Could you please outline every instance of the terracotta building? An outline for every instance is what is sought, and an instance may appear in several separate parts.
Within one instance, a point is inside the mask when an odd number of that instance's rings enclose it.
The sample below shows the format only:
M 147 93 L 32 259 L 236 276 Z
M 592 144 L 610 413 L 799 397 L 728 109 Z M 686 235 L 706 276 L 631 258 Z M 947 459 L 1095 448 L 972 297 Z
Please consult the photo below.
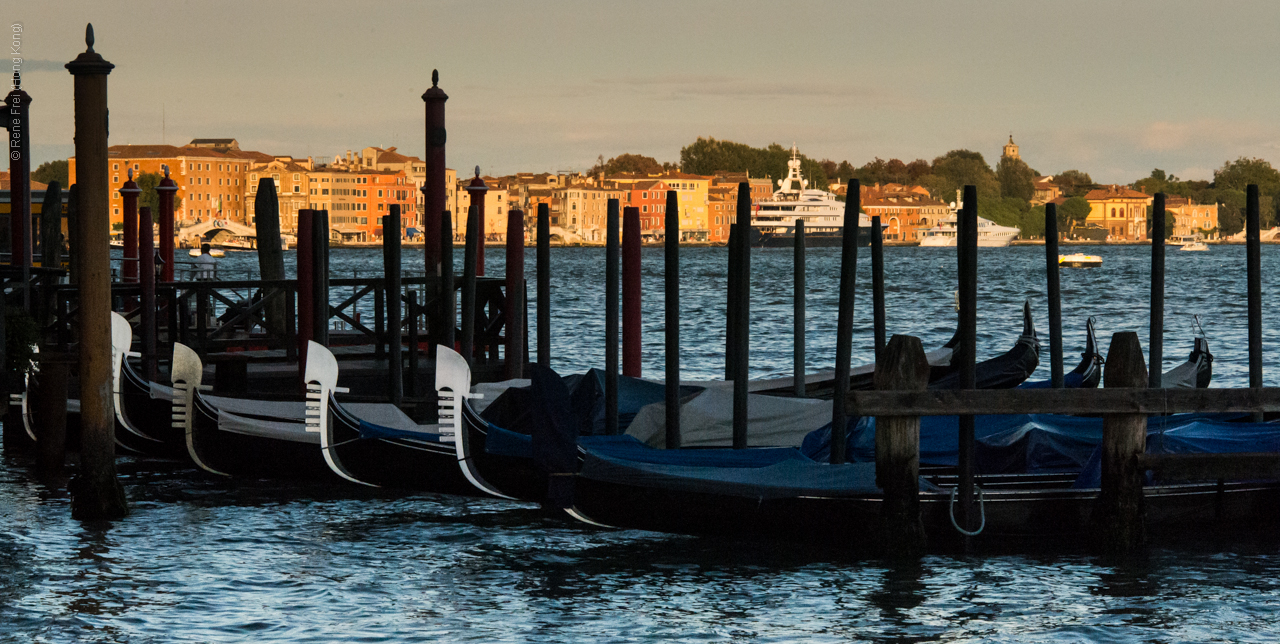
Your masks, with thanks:
M 896 184 L 876 185 L 862 188 L 861 203 L 863 211 L 869 216 L 879 216 L 885 228 L 883 232 L 885 241 L 899 241 L 908 242 L 919 241 L 921 230 L 936 226 L 951 213 L 946 203 L 931 196 L 924 187 Z
M 1142 241 L 1147 239 L 1146 215 L 1148 206 L 1152 204 L 1153 197 L 1141 192 L 1117 185 L 1110 185 L 1089 192 L 1085 197 L 1092 208 L 1086 220 L 1086 225 L 1094 224 L 1106 230 L 1109 239 L 1115 241 Z
M 1193 200 L 1185 197 L 1169 196 L 1166 199 L 1166 211 L 1174 216 L 1175 222 L 1173 229 L 1170 234 L 1174 236 L 1189 236 L 1198 234 L 1208 238 L 1217 236 L 1218 223 L 1218 204 L 1200 204 Z

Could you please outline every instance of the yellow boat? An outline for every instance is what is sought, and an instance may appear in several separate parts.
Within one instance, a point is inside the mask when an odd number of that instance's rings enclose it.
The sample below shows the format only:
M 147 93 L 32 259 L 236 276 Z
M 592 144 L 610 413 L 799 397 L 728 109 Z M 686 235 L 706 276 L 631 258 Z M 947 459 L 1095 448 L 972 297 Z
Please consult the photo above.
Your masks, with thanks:
M 1067 255 L 1059 255 L 1058 259 L 1059 265 L 1073 268 L 1096 267 L 1100 267 L 1103 261 L 1101 256 L 1093 255 L 1088 255 L 1081 253 L 1075 253 Z

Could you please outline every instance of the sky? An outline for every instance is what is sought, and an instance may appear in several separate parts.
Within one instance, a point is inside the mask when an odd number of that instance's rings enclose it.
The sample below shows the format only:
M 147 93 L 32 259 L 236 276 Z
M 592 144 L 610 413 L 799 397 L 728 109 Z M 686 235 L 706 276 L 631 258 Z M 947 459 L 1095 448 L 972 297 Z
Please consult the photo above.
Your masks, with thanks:
M 703 136 L 755 145 L 794 144 L 809 157 L 862 164 L 875 158 L 930 159 L 957 148 L 977 150 L 993 164 L 1011 133 L 1027 163 L 1044 175 L 1078 168 L 1102 183 L 1130 183 L 1159 167 L 1184 179 L 1212 179 L 1213 170 L 1238 157 L 1260 157 L 1280 166 L 1280 73 L 1280 2 L 1251 0 L 1206 2 L 873 1 L 849 2 L 376 2 L 315 0 L 306 2 L 48 0 L 10 3 L 3 11 L 10 25 L 20 23 L 25 88 L 32 97 L 32 157 L 37 163 L 74 154 L 72 78 L 62 66 L 84 50 L 84 23 L 94 23 L 97 52 L 117 66 L 109 78 L 111 144 L 185 144 L 193 138 L 237 138 L 242 148 L 295 157 L 331 156 L 373 145 L 421 156 L 424 148 L 423 95 L 435 68 L 449 97 L 447 164 L 467 174 L 477 164 L 487 175 L 587 169 L 598 159 L 630 152 L 678 162 L 681 148 Z

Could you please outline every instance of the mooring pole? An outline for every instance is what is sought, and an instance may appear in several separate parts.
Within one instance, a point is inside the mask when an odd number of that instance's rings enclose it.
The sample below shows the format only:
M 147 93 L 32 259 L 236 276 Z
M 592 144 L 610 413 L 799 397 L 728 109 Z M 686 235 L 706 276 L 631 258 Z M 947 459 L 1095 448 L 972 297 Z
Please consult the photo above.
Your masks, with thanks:
M 963 195 L 963 207 L 958 218 L 958 267 L 960 306 L 959 317 L 961 362 L 959 366 L 959 388 L 969 390 L 976 388 L 976 319 L 978 230 L 977 221 L 978 199 L 975 185 L 965 185 Z M 972 530 L 972 511 L 975 488 L 975 418 L 971 415 L 960 415 L 959 420 L 958 487 L 959 505 L 958 522 L 965 530 Z
M 330 312 L 329 289 L 329 219 L 327 210 L 315 210 L 312 219 L 313 253 L 312 281 L 313 293 L 312 299 L 313 329 L 313 340 L 324 346 L 328 346 Z
M 80 472 L 72 496 L 72 516 L 84 520 L 97 520 L 123 517 L 128 511 L 123 489 L 116 477 L 112 383 L 111 298 L 110 253 L 107 232 L 110 228 L 108 145 L 107 76 L 114 67 L 93 50 L 93 30 L 90 24 L 86 30 L 87 50 L 65 66 L 74 77 L 74 135 L 79 191 L 78 240 L 79 296 L 79 369 L 81 412 Z
M 52 482 L 57 481 L 63 475 L 66 456 L 66 427 L 68 399 L 69 357 L 63 354 L 41 354 L 39 374 L 33 374 L 29 391 L 29 402 L 39 422 L 35 423 L 37 457 L 36 470 L 39 478 Z
M 279 206 L 275 183 L 271 177 L 264 176 L 259 182 L 254 199 L 254 222 L 256 233 L 257 252 L 261 278 L 265 281 L 279 281 L 285 279 L 284 254 L 281 233 Z M 283 336 L 284 327 L 285 312 L 284 299 L 278 291 L 264 290 L 264 297 L 272 298 L 264 304 L 267 329 L 272 335 Z
M 455 298 L 454 280 L 452 221 L 451 211 L 445 210 L 441 212 L 440 225 L 439 273 L 441 286 L 440 303 L 441 309 L 439 318 L 443 327 L 441 331 L 441 343 L 450 348 L 455 348 L 455 332 L 457 317 L 457 302 Z
M 46 268 L 62 269 L 61 225 L 62 217 L 61 183 L 55 180 L 47 185 L 43 201 L 40 222 L 40 249 L 41 265 Z M 46 326 L 52 324 L 54 318 L 57 294 L 51 289 L 42 289 L 42 298 L 38 305 L 38 317 L 39 323 Z
M 623 211 L 622 254 L 622 372 L 624 376 L 639 378 L 642 372 L 641 321 L 641 239 L 640 213 L 638 207 L 625 207 Z
M 1160 388 L 1162 384 L 1164 300 L 1165 274 L 1165 231 L 1166 195 L 1162 193 L 1155 193 L 1151 226 L 1151 286 L 1150 307 L 1148 388 Z
M 297 224 L 296 273 L 296 291 L 297 302 L 296 309 L 297 331 L 296 335 L 299 376 L 299 380 L 305 392 L 305 369 L 308 345 L 314 338 L 313 315 L 314 301 L 313 273 L 314 261 L 313 255 L 314 239 L 312 234 L 314 209 L 302 209 L 298 211 Z
M 807 320 L 806 309 L 806 251 L 805 224 L 803 219 L 797 219 L 795 224 L 793 266 L 793 394 L 800 399 L 807 396 L 806 388 L 805 337 Z
M 23 306 L 29 311 L 31 307 L 30 294 L 30 272 L 32 257 L 32 209 L 30 187 L 30 143 L 31 139 L 29 109 L 32 99 L 21 87 L 20 73 L 16 70 L 13 75 L 13 88 L 6 98 L 7 114 L 4 123 L 9 132 L 9 150 L 11 186 L 10 195 L 11 266 L 21 268 L 23 283 Z
M 1249 378 L 1251 388 L 1263 387 L 1262 316 L 1260 242 L 1260 222 L 1259 189 L 1256 184 L 1249 184 L 1247 188 L 1246 221 L 1246 236 L 1248 324 Z M 1263 418 L 1261 413 L 1253 413 L 1253 422 L 1262 422 Z
M 525 334 L 524 302 L 525 298 L 524 261 L 524 212 L 519 209 L 510 209 L 508 213 L 506 240 L 506 301 L 506 329 L 505 370 L 507 379 L 523 378 Z
M 606 345 L 605 368 L 605 435 L 615 435 L 619 433 L 618 416 L 618 378 L 620 274 L 619 240 L 620 216 L 618 199 L 608 199 L 607 206 L 606 253 L 605 324 L 605 341 Z
M 1049 312 L 1048 320 L 1050 339 L 1051 388 L 1064 388 L 1063 341 L 1061 307 L 1060 273 L 1058 257 L 1058 223 L 1056 210 L 1057 204 L 1049 203 L 1045 205 L 1045 236 L 1046 272 Z
M 885 491 L 881 513 L 884 528 L 881 541 L 890 555 L 917 555 L 925 546 L 926 536 L 919 509 L 919 417 L 888 416 L 876 418 L 875 446 L 876 450 L 876 484 Z M 920 339 L 912 336 L 893 335 L 877 363 L 874 378 L 876 390 L 901 391 L 922 391 L 927 388 L 930 367 Z
M 725 381 L 731 381 L 736 373 L 736 367 L 734 363 L 736 342 L 735 337 L 737 326 L 736 322 L 740 255 L 738 241 L 739 231 L 736 223 L 729 228 L 729 236 L 726 247 L 728 260 L 726 299 L 725 368 Z
M 1145 538 L 1143 490 L 1146 475 L 1137 466 L 1137 457 L 1145 452 L 1147 417 L 1142 414 L 1106 414 L 1103 420 L 1103 442 L 1101 452 L 1101 490 L 1095 505 L 1093 520 L 1098 543 L 1104 552 L 1116 554 L 1128 553 L 1141 546 Z M 1138 336 L 1133 332 L 1114 333 L 1106 358 L 1104 370 L 1104 387 L 1145 388 L 1149 381 Z
M 881 222 L 879 215 L 871 217 L 871 249 L 873 293 L 873 317 L 874 349 L 877 363 L 884 349 L 886 340 L 886 326 L 884 272 L 883 245 Z
M 857 238 L 861 207 L 860 181 L 854 178 L 848 185 L 845 212 L 843 218 L 841 263 L 837 320 L 836 359 L 833 386 L 833 403 L 831 433 L 831 451 L 829 459 L 831 464 L 843 464 L 846 459 L 847 425 L 846 402 L 850 385 L 857 257 Z
M 545 203 L 539 203 L 537 210 L 536 266 L 537 326 L 537 355 L 538 365 L 550 368 L 550 342 L 551 338 L 550 305 L 550 227 L 549 205 Z
M 167 165 L 163 165 L 164 178 L 160 182 L 156 189 L 159 203 L 158 238 L 158 247 L 162 264 L 160 278 L 162 282 L 172 282 L 174 277 L 174 197 L 179 188 L 176 183 L 169 177 L 170 169 Z M 170 307 L 175 305 L 170 301 Z
M 475 176 L 466 189 L 470 197 L 470 204 L 475 210 L 469 210 L 467 231 L 471 231 L 470 219 L 474 216 L 477 220 L 478 243 L 475 257 L 476 267 L 476 275 L 481 277 L 485 276 L 485 263 L 484 250 L 487 231 L 485 223 L 485 199 L 488 189 L 480 174 L 480 167 L 475 166 Z
M 121 195 L 123 204 L 122 209 L 122 240 L 121 281 L 125 283 L 135 283 L 138 276 L 138 232 L 139 228 L 138 211 L 138 197 L 141 192 L 133 177 L 133 169 L 129 168 L 127 172 L 127 180 L 118 191 Z
M 461 353 L 470 367 L 473 363 L 474 359 L 475 316 L 476 308 L 477 248 L 480 244 L 480 222 L 477 212 L 477 206 L 473 204 L 469 207 L 467 219 L 463 269 L 464 269 L 461 301 Z
M 444 237 L 440 237 L 442 229 L 438 216 L 447 209 L 447 193 L 446 153 L 447 132 L 445 126 L 445 103 L 448 99 L 447 94 L 438 87 L 439 75 L 437 70 L 432 71 L 432 87 L 426 90 L 422 96 L 425 106 L 425 152 L 424 156 L 425 174 L 424 183 L 421 189 L 423 200 L 424 275 L 428 276 L 440 274 L 437 265 L 441 260 L 439 252 L 443 238 L 452 242 L 452 230 Z
M 751 255 L 751 205 L 750 186 L 748 182 L 739 182 L 735 212 L 737 229 L 734 241 L 738 247 L 737 293 L 734 320 L 734 339 L 735 343 L 733 363 L 735 373 L 733 379 L 733 449 L 745 449 L 748 445 L 748 428 L 749 412 L 748 399 L 750 325 Z
M 403 373 L 403 320 L 401 302 L 402 283 L 401 276 L 402 265 L 400 227 L 401 218 L 400 205 L 391 204 L 388 215 L 383 217 L 383 257 L 386 294 L 387 323 L 389 396 L 392 404 L 399 405 L 403 399 L 404 384 Z M 395 231 L 389 236 L 386 231 Z
M 141 223 L 138 240 L 139 274 L 141 293 L 140 330 L 142 345 L 142 358 L 143 374 L 150 382 L 158 381 L 157 350 L 158 339 L 157 332 L 156 281 L 154 237 L 151 207 L 141 207 L 140 212 Z
M 680 335 L 679 331 L 680 315 L 679 244 L 679 216 L 678 193 L 669 189 L 666 193 L 666 204 L 664 218 L 664 228 L 665 336 L 665 412 L 666 430 L 665 445 L 667 449 L 678 449 L 681 445 L 680 414 Z

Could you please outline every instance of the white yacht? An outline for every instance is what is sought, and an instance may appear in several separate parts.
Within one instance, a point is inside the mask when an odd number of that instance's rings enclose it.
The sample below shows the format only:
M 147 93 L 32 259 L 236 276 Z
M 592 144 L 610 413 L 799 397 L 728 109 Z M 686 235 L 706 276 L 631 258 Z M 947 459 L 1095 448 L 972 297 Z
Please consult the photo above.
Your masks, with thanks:
M 792 147 L 792 157 L 788 162 L 788 173 L 770 199 L 756 203 L 752 215 L 752 247 L 793 247 L 796 221 L 804 221 L 806 247 L 841 246 L 842 240 L 845 204 L 828 191 L 808 188 L 808 181 L 802 178 L 800 171 L 801 164 L 796 147 Z M 870 243 L 871 221 L 866 213 L 859 213 L 857 242 L 864 246 Z
M 978 247 L 1007 247 L 1021 233 L 1018 228 L 999 225 L 987 219 L 978 216 Z M 941 220 L 937 226 L 926 229 L 920 231 L 920 247 L 952 247 L 957 246 L 957 216 L 953 214 L 945 219 Z

